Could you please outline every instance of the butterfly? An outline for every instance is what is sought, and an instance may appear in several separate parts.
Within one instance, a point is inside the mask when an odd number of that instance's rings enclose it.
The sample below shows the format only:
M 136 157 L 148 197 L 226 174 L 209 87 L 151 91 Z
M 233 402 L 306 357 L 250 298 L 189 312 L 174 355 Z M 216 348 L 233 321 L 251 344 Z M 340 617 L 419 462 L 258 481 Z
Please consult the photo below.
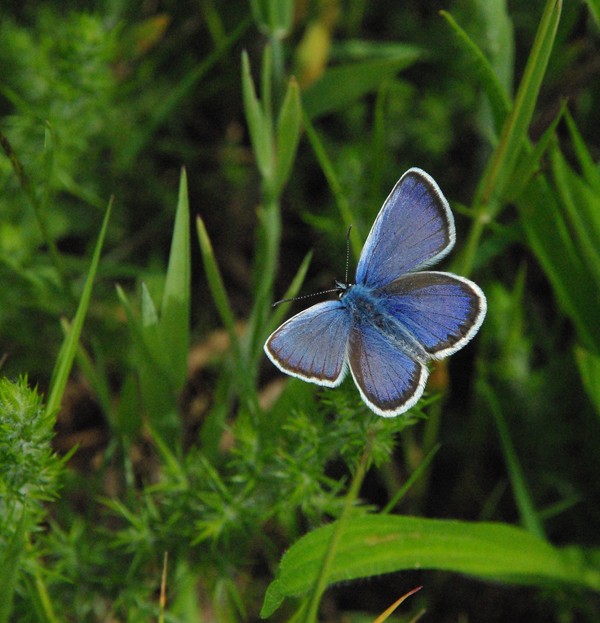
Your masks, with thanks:
M 428 362 L 449 356 L 465 346 L 479 330 L 487 310 L 486 297 L 480 288 L 469 279 L 447 272 L 424 270 L 447 255 L 455 244 L 455 224 L 449 205 L 435 181 L 420 168 L 410 168 L 398 181 L 384 203 L 371 229 L 359 259 L 354 283 L 335 283 L 339 298 L 319 303 L 299 313 L 285 322 L 268 337 L 264 347 L 267 357 L 284 373 L 326 387 L 338 387 L 349 370 L 364 402 L 376 414 L 386 417 L 397 416 L 415 405 L 423 393 L 429 373 Z

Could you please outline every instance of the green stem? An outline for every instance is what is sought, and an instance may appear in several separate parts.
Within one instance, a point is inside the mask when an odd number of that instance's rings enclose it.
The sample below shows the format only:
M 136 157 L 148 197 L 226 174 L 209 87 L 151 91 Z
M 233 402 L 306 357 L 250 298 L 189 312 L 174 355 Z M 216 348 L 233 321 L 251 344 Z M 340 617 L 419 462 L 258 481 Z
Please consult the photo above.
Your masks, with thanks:
M 334 526 L 330 542 L 322 563 L 317 580 L 310 598 L 307 615 L 304 619 L 306 623 L 312 623 L 317 620 L 318 609 L 322 595 L 326 589 L 328 577 L 336 552 L 352 510 L 357 498 L 368 467 L 371 454 L 373 434 L 369 432 L 366 444 L 347 494 L 342 511 Z

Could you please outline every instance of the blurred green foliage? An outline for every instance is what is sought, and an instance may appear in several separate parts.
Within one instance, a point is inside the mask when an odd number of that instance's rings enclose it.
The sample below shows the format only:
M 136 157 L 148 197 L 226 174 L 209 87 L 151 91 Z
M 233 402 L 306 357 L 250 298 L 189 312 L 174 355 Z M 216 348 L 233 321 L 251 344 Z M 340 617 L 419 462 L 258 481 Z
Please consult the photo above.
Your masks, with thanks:
M 370 620 L 417 583 L 425 588 L 401 606 L 415 613 L 424 606 L 434 620 L 598 621 L 598 582 L 600 359 L 600 225 L 598 3 L 457 0 L 440 13 L 437 3 L 277 0 L 147 4 L 111 3 L 4 3 L 0 13 L 0 324 L 3 378 L 0 382 L 0 578 L 9 598 L 0 605 L 0 621 L 256 620 L 263 605 L 276 621 L 314 614 L 330 581 L 403 571 L 326 593 L 324 620 Z M 323 289 L 343 275 L 347 225 L 355 259 L 383 199 L 403 171 L 417 165 L 432 174 L 456 210 L 458 237 L 452 269 L 472 276 L 488 295 L 489 314 L 475 342 L 432 372 L 427 395 L 406 417 L 388 421 L 370 414 L 350 382 L 333 391 L 282 378 L 263 358 L 262 341 L 290 312 L 288 304 L 271 309 L 272 300 Z M 413 538 L 406 561 L 384 545 L 370 561 L 369 544 L 384 523 L 395 541 L 406 531 L 432 537 Z M 166 607 L 159 598 L 164 553 L 168 551 Z M 528 560 L 518 559 L 518 543 L 528 544 Z M 508 540 L 502 552 L 494 545 L 499 535 Z

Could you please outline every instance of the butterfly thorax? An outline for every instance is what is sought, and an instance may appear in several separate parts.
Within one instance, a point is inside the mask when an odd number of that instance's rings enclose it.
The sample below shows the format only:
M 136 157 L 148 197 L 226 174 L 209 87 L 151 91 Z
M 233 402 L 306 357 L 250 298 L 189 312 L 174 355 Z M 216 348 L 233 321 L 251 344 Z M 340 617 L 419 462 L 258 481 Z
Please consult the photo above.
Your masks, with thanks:
M 340 299 L 351 315 L 353 328 L 359 330 L 366 325 L 372 325 L 385 336 L 396 343 L 399 349 L 410 354 L 418 360 L 424 363 L 430 360 L 430 356 L 412 334 L 397 317 L 391 314 L 386 306 L 386 299 L 381 289 L 372 288 L 363 284 L 345 284 L 335 283 L 340 293 Z

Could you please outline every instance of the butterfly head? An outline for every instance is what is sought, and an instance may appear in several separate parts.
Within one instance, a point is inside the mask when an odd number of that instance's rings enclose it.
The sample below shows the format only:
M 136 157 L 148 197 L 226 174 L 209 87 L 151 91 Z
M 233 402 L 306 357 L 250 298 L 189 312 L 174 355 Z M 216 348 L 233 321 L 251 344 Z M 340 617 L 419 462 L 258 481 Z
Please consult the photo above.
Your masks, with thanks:
M 354 285 L 350 283 L 342 282 L 335 280 L 334 285 L 335 283 L 335 289 L 338 293 L 338 298 L 342 299 L 344 295 L 347 294 Z

